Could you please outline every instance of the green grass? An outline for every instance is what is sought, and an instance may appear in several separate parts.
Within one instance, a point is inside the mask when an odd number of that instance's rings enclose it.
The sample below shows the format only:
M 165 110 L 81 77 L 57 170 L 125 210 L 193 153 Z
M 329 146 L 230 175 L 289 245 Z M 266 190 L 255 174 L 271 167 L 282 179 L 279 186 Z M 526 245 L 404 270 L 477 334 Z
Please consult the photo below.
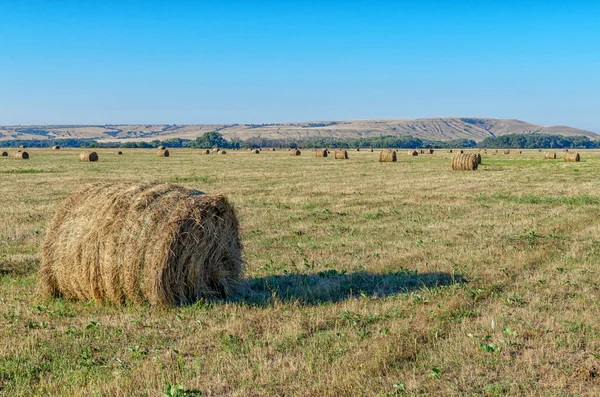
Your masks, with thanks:
M 125 150 L 122 157 L 101 148 L 97 164 L 79 163 L 77 150 L 62 149 L 58 152 L 31 149 L 26 171 L 16 173 L 17 160 L 0 161 L 0 172 L 8 182 L 0 186 L 0 396 L 117 395 L 156 396 L 169 395 L 315 395 L 334 396 L 453 395 L 486 396 L 517 395 L 600 395 L 600 292 L 597 285 L 600 242 L 596 211 L 600 198 L 600 151 L 581 151 L 583 161 L 577 164 L 542 160 L 543 152 L 526 151 L 521 155 L 484 155 L 480 171 L 456 173 L 449 169 L 451 154 L 442 151 L 417 157 L 399 156 L 397 164 L 378 164 L 376 152 L 350 152 L 346 161 L 314 157 L 309 150 L 292 159 L 286 151 L 201 156 L 194 150 L 173 149 L 169 158 L 158 158 L 154 150 Z M 60 201 L 87 182 L 167 180 L 198 190 L 225 194 L 238 211 L 247 268 L 245 289 L 227 301 L 200 301 L 190 306 L 161 308 L 129 303 L 122 306 L 65 299 L 44 299 L 36 294 L 40 249 L 48 223 Z

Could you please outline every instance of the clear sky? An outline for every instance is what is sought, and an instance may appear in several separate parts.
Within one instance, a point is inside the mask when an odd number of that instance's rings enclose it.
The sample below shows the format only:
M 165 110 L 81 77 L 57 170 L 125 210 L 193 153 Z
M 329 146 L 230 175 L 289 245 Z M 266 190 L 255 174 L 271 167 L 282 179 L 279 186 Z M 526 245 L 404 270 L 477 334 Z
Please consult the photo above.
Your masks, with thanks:
M 382 118 L 407 118 L 449 116 L 515 118 L 545 125 L 568 125 L 600 132 L 600 1 L 443 1 L 200 1 L 142 1 L 126 0 L 68 1 L 0 0 L 0 124 L 245 123 Z

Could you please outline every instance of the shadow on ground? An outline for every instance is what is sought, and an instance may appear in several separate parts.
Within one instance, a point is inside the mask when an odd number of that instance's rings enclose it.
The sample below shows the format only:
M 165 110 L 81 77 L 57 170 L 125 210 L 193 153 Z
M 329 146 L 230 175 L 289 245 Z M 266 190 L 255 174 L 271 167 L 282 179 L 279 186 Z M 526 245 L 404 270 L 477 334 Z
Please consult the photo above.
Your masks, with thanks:
M 336 302 L 363 295 L 380 298 L 427 288 L 433 288 L 468 282 L 465 278 L 459 275 L 453 275 L 446 273 L 425 273 L 419 274 L 415 271 L 406 270 L 387 274 L 375 274 L 367 272 L 346 273 L 333 270 L 312 274 L 292 274 L 249 279 L 242 293 L 235 301 L 258 305 L 266 305 L 271 303 L 275 300 L 317 305 L 323 303 Z

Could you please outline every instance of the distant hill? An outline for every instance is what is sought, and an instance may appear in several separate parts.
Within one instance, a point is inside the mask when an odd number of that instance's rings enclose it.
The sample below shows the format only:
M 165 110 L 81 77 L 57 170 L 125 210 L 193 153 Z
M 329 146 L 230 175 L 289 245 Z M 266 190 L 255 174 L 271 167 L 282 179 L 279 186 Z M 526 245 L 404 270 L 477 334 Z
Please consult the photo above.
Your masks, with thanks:
M 417 138 L 436 140 L 470 139 L 480 141 L 486 138 L 509 134 L 546 134 L 570 136 L 586 136 L 594 140 L 600 136 L 593 132 L 566 126 L 542 126 L 518 120 L 482 118 L 452 117 L 438 118 L 406 119 L 386 119 L 343 121 L 330 121 L 264 124 L 196 125 L 82 125 L 0 126 L 0 139 L 46 139 L 69 138 L 93 138 L 99 141 L 149 141 L 157 139 L 182 138 L 193 139 L 209 131 L 219 131 L 227 140 L 236 139 L 244 140 L 253 137 L 276 139 L 300 139 L 310 137 L 328 137 L 351 138 L 397 135 L 410 135 Z

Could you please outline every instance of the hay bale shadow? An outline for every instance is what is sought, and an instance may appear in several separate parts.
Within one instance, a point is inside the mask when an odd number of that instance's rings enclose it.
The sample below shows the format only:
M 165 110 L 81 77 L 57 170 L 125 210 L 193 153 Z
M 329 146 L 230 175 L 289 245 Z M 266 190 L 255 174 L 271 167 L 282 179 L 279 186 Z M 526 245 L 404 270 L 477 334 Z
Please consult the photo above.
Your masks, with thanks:
M 313 274 L 301 274 L 297 273 L 248 279 L 245 289 L 236 297 L 230 300 L 259 306 L 271 304 L 275 300 L 287 302 L 300 302 L 301 304 L 316 305 L 324 303 L 333 303 L 363 295 L 380 298 L 401 293 L 406 293 L 424 288 L 431 288 L 466 283 L 467 281 L 463 276 L 444 273 L 425 273 L 419 274 L 415 271 L 405 270 L 384 274 L 376 274 L 363 271 L 352 273 L 339 272 L 335 270 L 329 270 Z

